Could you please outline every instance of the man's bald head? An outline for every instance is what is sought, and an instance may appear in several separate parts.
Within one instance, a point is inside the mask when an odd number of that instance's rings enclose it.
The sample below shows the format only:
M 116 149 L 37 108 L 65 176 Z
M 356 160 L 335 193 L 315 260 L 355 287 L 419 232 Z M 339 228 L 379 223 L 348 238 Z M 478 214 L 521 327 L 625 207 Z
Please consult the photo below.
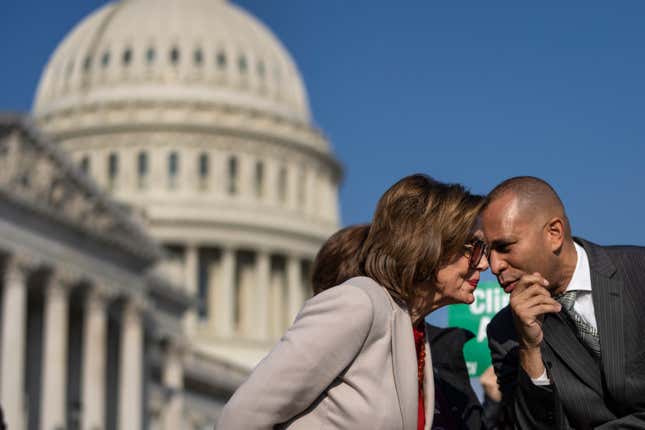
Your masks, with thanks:
M 558 217 L 563 220 L 567 239 L 571 238 L 571 232 L 568 219 L 565 212 L 564 206 L 557 193 L 547 182 L 539 178 L 530 176 L 520 176 L 509 178 L 498 185 L 488 194 L 486 207 L 499 199 L 512 200 L 520 217 L 525 221 L 535 220 L 536 221 L 545 222 L 554 217 Z

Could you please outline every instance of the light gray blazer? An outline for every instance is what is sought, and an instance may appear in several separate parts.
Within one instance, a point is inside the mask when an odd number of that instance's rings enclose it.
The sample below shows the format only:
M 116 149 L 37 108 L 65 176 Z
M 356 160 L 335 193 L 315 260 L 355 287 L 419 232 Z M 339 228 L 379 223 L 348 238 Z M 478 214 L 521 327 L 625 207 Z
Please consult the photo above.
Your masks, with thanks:
M 263 430 L 272 428 L 295 430 L 347 429 L 356 430 L 416 430 L 418 409 L 417 362 L 410 316 L 406 309 L 395 302 L 383 287 L 368 277 L 356 277 L 321 293 L 306 302 L 291 327 L 273 349 L 258 365 L 245 383 L 239 388 L 226 405 L 216 426 L 217 430 Z M 426 341 L 426 353 L 424 391 L 426 418 L 425 430 L 431 428 L 434 411 L 434 380 L 429 346 Z

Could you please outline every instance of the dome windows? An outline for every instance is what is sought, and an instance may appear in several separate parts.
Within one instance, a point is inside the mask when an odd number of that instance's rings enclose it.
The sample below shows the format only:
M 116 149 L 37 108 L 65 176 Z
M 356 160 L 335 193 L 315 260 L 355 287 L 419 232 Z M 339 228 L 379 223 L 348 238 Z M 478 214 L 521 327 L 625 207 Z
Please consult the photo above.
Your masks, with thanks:
M 226 55 L 224 51 L 219 51 L 216 56 L 216 61 L 217 67 L 221 70 L 225 68 L 227 64 L 227 59 Z
M 89 156 L 85 155 L 87 156 L 83 156 L 80 162 L 80 168 L 83 173 L 87 175 L 91 174 L 90 173 L 90 169 L 91 165 L 90 164 L 90 160 Z
M 208 189 L 208 181 L 210 174 L 209 157 L 207 153 L 200 153 L 198 160 L 199 183 L 199 187 L 202 191 Z
M 238 181 L 239 181 L 238 174 L 238 161 L 235 156 L 231 156 L 228 161 L 227 192 L 228 190 L 228 194 L 233 195 L 237 194 L 239 186 Z
M 246 74 L 248 66 L 246 57 L 243 54 L 238 57 L 238 66 L 240 73 L 245 74 Z
M 102 56 L 101 61 L 103 68 L 105 68 L 109 65 L 110 59 L 110 53 L 109 51 L 105 51 Z
M 83 69 L 86 73 L 87 72 L 91 69 L 92 60 L 92 57 L 89 55 L 88 54 L 85 58 L 83 65 Z
M 108 189 L 112 190 L 116 187 L 117 178 L 119 170 L 119 161 L 117 153 L 111 152 L 108 157 L 108 174 L 107 181 Z
M 131 48 L 126 48 L 123 53 L 122 60 L 123 65 L 127 67 L 128 66 L 129 66 L 132 60 L 132 52 Z
M 201 49 L 197 48 L 194 52 L 193 55 L 194 64 L 199 67 L 201 67 L 203 63 L 203 54 Z
M 168 166 L 167 164 L 168 172 L 168 189 L 175 189 L 177 186 L 177 180 L 179 172 L 179 156 L 177 152 L 174 151 L 169 154 L 168 159 Z
M 172 65 L 178 65 L 180 58 L 180 52 L 178 47 L 174 46 L 171 50 L 169 56 L 170 61 Z
M 139 189 L 143 189 L 147 188 L 148 176 L 149 167 L 148 162 L 148 154 L 143 151 L 138 153 L 137 160 L 137 185 Z
M 282 204 L 286 203 L 287 199 L 287 170 L 285 166 L 281 166 L 278 175 L 277 193 L 278 197 L 278 201 Z
M 262 198 L 264 195 L 264 165 L 261 161 L 257 161 L 255 165 L 255 175 L 254 186 L 255 196 L 258 198 Z
M 145 58 L 148 65 L 152 65 L 154 62 L 156 57 L 156 53 L 154 48 L 153 47 L 149 47 L 146 52 Z

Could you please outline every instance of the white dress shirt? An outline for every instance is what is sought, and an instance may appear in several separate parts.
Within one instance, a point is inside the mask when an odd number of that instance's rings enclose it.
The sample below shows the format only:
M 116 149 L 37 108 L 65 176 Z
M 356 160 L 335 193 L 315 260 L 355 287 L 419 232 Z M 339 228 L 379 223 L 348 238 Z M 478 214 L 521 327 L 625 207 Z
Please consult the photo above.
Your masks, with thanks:
M 591 279 L 589 262 L 586 252 L 583 247 L 574 242 L 575 249 L 577 254 L 577 263 L 572 277 L 564 293 L 571 291 L 576 291 L 577 293 L 573 308 L 581 316 L 590 324 L 597 329 L 597 325 L 594 308 L 591 289 Z M 551 382 L 545 370 L 538 378 L 530 378 L 535 385 L 549 385 Z

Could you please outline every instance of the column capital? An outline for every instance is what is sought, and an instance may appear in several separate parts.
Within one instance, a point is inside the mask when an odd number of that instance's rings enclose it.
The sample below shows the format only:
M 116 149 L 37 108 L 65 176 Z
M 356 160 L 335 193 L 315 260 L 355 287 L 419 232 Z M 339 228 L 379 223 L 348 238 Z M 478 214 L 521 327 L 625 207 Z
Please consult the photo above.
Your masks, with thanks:
M 23 281 L 26 279 L 30 272 L 37 270 L 41 262 L 36 258 L 30 255 L 24 254 L 14 254 L 7 256 L 4 262 L 5 278 L 9 280 L 13 279 Z
M 177 336 L 168 336 L 164 342 L 164 352 L 169 355 L 175 356 L 183 363 L 184 363 L 191 351 L 191 347 L 190 343 L 186 338 Z
M 104 309 L 108 304 L 111 301 L 118 296 L 118 292 L 104 284 L 95 282 L 88 282 L 87 286 L 86 295 L 87 306 L 91 309 Z
M 80 281 L 77 273 L 73 271 L 70 271 L 56 267 L 48 272 L 44 283 L 46 290 L 46 294 L 55 292 L 67 294 L 71 291 L 72 287 Z
M 128 314 L 132 316 L 142 316 L 144 312 L 151 308 L 151 303 L 149 299 L 142 295 L 126 295 L 124 298 L 124 314 Z

